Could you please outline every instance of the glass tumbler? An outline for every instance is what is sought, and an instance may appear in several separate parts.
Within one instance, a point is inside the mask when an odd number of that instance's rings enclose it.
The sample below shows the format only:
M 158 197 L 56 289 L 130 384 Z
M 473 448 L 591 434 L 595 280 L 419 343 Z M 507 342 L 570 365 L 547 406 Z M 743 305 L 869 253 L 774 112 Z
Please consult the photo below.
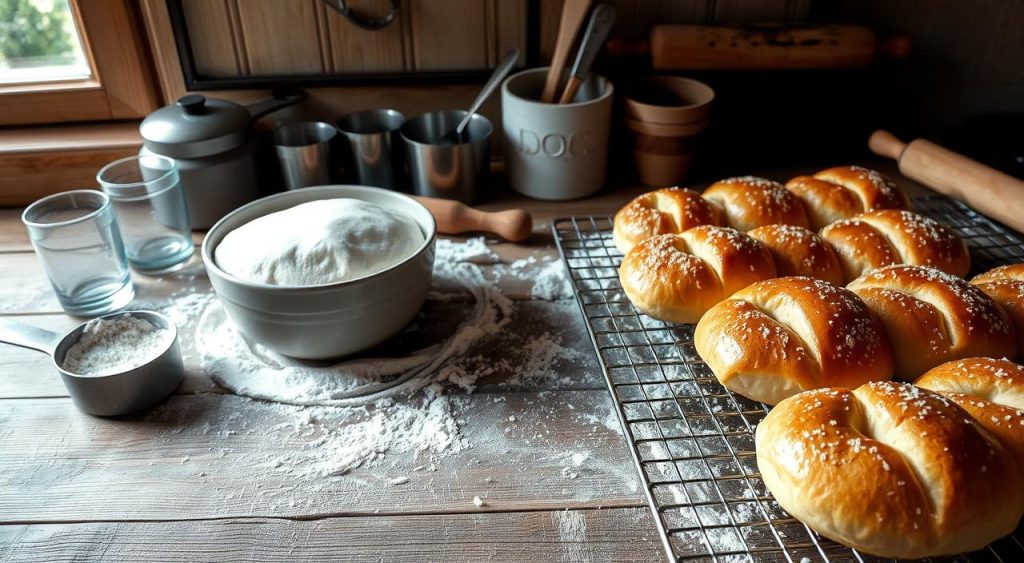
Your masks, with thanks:
M 134 292 L 123 244 L 108 196 L 96 190 L 76 190 L 45 197 L 30 205 L 22 214 L 30 239 L 63 309 L 72 315 L 93 316 L 112 312 L 123 308 L 134 298 Z
M 125 245 L 128 261 L 132 268 L 144 274 L 159 274 L 180 268 L 190 259 L 194 252 L 187 206 L 176 163 L 172 159 L 157 155 L 147 154 L 120 159 L 108 164 L 96 176 L 103 190 L 110 198 Z

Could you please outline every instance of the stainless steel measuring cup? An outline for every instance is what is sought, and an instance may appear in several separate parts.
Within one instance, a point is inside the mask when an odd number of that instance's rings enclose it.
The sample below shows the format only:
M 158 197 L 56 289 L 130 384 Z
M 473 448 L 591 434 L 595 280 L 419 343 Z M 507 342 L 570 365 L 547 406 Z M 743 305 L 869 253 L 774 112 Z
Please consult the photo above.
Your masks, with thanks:
M 0 317 L 0 341 L 44 352 L 50 355 L 75 405 L 82 411 L 92 415 L 107 416 L 126 414 L 151 406 L 168 396 L 183 380 L 184 370 L 177 338 L 176 326 L 164 315 L 148 311 L 125 311 L 98 317 L 103 320 L 128 315 L 145 320 L 158 328 L 172 331 L 171 343 L 157 357 L 136 368 L 108 375 L 80 375 L 65 370 L 62 366 L 69 348 L 77 342 L 88 323 L 83 323 L 65 334 L 59 333 Z

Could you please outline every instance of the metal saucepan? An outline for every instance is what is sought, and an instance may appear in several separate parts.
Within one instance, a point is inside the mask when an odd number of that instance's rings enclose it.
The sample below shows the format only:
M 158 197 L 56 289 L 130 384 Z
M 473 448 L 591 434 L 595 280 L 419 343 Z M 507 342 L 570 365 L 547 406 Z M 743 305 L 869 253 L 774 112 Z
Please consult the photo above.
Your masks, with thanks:
M 68 350 L 77 342 L 88 323 L 84 323 L 63 335 L 6 318 L 0 318 L 0 341 L 44 352 L 50 355 L 75 405 L 82 411 L 92 415 L 107 416 L 126 414 L 151 406 L 168 396 L 183 380 L 184 370 L 177 338 L 176 326 L 164 315 L 148 311 L 126 311 L 98 317 L 105 320 L 127 315 L 145 320 L 158 328 L 173 331 L 167 347 L 159 355 L 140 366 L 126 371 L 105 375 L 82 375 L 69 372 L 62 367 Z
M 249 106 L 243 106 L 232 101 L 191 94 L 179 98 L 176 103 L 157 110 L 145 118 L 139 128 L 145 144 L 139 154 L 157 154 L 174 159 L 177 163 L 193 229 L 207 229 L 229 212 L 259 197 L 259 178 L 256 159 L 256 137 L 253 132 L 253 123 L 265 114 L 302 102 L 307 96 L 303 90 L 294 93 L 277 95 Z

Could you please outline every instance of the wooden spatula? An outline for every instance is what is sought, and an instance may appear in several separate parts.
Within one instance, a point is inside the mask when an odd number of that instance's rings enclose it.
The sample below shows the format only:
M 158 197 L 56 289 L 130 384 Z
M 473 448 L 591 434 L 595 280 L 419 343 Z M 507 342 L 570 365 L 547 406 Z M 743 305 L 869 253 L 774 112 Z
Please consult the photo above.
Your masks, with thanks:
M 429 197 L 413 196 L 413 198 L 425 206 L 435 218 L 438 232 L 445 234 L 459 234 L 469 232 L 481 232 L 495 234 L 512 242 L 520 242 L 529 238 L 532 230 L 532 216 L 523 209 L 513 209 L 497 212 L 485 212 L 455 201 Z
M 556 45 L 541 97 L 541 101 L 547 103 L 555 102 L 559 89 L 561 79 L 567 63 L 570 52 L 576 36 L 583 25 L 591 5 L 591 0 L 565 0 L 562 11 Z

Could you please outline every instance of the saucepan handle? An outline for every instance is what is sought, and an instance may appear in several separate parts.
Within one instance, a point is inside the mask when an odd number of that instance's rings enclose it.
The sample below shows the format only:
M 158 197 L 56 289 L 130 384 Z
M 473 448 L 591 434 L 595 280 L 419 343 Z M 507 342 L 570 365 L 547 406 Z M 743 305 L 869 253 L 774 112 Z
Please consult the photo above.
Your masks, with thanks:
M 252 115 L 253 122 L 254 121 L 267 114 L 280 109 L 297 104 L 303 101 L 308 97 L 308 93 L 304 90 L 300 90 L 279 91 L 275 91 L 270 98 L 246 106 L 246 108 Z

